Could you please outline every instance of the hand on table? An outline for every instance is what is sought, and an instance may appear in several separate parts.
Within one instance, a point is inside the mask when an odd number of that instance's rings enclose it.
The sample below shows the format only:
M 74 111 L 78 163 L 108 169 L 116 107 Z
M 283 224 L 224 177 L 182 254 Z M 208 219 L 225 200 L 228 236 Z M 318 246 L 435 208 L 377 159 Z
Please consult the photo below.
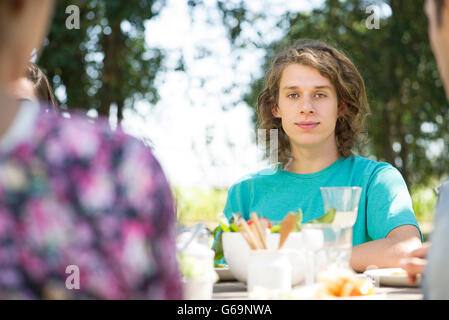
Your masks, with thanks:
M 408 275 L 408 278 L 411 283 L 415 283 L 417 275 L 423 273 L 425 268 L 427 264 L 427 259 L 426 259 L 428 251 L 430 247 L 430 242 L 425 242 L 421 247 L 414 250 L 409 253 L 406 257 L 401 260 L 400 265 L 403 269 L 407 271 Z

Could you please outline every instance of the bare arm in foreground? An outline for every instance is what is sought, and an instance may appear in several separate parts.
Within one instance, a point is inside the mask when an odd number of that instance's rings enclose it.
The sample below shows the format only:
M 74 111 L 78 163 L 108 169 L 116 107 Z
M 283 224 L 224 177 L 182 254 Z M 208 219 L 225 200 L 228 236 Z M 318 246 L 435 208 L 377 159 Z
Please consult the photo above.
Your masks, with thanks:
M 407 257 L 412 251 L 421 247 L 422 245 L 419 231 L 414 225 L 402 225 L 392 230 L 385 239 L 381 239 L 372 241 L 353 247 L 350 264 L 353 269 L 358 272 L 364 272 L 369 267 L 385 268 L 400 267 L 402 259 Z

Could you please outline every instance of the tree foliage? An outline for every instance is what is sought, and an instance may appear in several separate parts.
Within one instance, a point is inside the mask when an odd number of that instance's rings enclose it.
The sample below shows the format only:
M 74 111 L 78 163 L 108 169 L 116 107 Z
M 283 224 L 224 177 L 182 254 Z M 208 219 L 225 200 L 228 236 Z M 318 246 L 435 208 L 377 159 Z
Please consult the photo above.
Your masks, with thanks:
M 113 0 L 104 1 L 100 0 L 59 0 L 57 4 L 45 47 L 39 60 L 39 64 L 47 74 L 52 82 L 55 90 L 60 87 L 65 89 L 66 100 L 60 102 L 72 108 L 85 109 L 96 109 L 100 115 L 108 115 L 112 104 L 117 106 L 118 118 L 122 119 L 124 107 L 132 107 L 135 100 L 143 98 L 152 103 L 156 103 L 158 99 L 157 91 L 153 84 L 156 76 L 160 68 L 164 53 L 156 48 L 148 48 L 145 44 L 145 21 L 151 19 L 157 15 L 165 4 L 165 0 L 129 0 L 125 1 Z M 80 29 L 66 29 L 66 20 L 69 16 L 65 9 L 70 5 L 76 5 L 80 10 Z
M 268 8 L 257 13 L 250 11 L 247 0 L 215 0 L 216 7 L 222 19 L 211 23 L 225 25 L 230 43 L 238 50 L 262 48 L 266 51 L 265 63 L 261 68 L 266 70 L 274 54 L 281 48 L 300 38 L 320 39 L 342 49 L 354 62 L 365 80 L 372 113 L 368 120 L 368 144 L 358 146 L 355 152 L 391 163 L 399 169 L 410 187 L 428 183 L 435 179 L 440 179 L 449 172 L 449 125 L 449 108 L 428 39 L 426 17 L 423 11 L 423 0 L 325 0 L 323 5 L 308 12 L 287 12 L 277 18 L 277 28 L 284 32 L 280 40 L 267 44 L 265 40 L 267 30 L 257 29 L 255 25 L 263 25 L 267 18 L 273 16 Z M 154 83 L 155 77 L 161 69 L 164 53 L 159 48 L 147 48 L 144 39 L 145 22 L 159 14 L 165 4 L 165 0 L 59 0 L 45 50 L 39 60 L 39 65 L 46 71 L 55 88 L 65 88 L 66 98 L 64 104 L 73 108 L 97 109 L 100 115 L 108 115 L 111 104 L 116 104 L 121 119 L 124 107 L 132 107 L 134 101 L 142 98 L 154 104 L 159 99 Z M 68 15 L 64 9 L 73 3 L 80 8 L 80 29 L 69 30 L 64 26 Z M 372 13 L 365 10 L 371 5 L 389 9 L 381 15 L 379 29 L 368 29 L 366 23 Z M 257 97 L 263 85 L 263 77 L 254 80 L 244 99 L 250 107 L 255 108 Z M 192 11 L 207 7 L 205 0 L 188 0 L 187 4 Z M 185 70 L 181 59 L 179 71 Z M 248 28 L 253 28 L 254 32 L 244 33 Z

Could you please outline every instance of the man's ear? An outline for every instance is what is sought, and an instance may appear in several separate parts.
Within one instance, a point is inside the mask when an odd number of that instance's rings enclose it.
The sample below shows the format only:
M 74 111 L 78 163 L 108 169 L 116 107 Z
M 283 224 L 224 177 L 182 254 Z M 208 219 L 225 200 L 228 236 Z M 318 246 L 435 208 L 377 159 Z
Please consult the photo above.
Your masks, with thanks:
M 281 118 L 280 114 L 279 113 L 279 108 L 277 104 L 275 104 L 272 109 L 272 113 L 275 118 Z

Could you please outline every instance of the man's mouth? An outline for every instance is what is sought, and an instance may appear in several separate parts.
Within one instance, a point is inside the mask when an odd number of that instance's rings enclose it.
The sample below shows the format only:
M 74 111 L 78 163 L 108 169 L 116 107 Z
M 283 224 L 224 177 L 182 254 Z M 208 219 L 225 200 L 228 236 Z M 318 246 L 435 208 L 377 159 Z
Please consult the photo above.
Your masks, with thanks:
M 320 123 L 318 122 L 305 121 L 297 123 L 294 124 L 301 128 L 307 130 L 313 129 L 317 127 Z

